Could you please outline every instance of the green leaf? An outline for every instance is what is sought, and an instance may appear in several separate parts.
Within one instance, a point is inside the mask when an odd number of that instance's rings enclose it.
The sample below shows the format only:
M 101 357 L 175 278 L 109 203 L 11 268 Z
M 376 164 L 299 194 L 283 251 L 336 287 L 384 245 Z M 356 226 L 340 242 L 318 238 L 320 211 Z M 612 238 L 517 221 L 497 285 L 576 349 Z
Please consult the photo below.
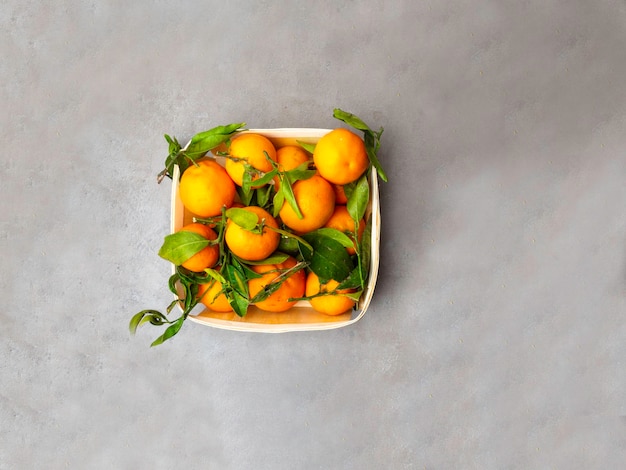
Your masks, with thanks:
M 143 310 L 134 315 L 131 319 L 129 323 L 129 329 L 130 333 L 134 335 L 139 324 L 142 319 L 148 312 L 152 312 L 152 310 Z
M 284 204 L 285 199 L 283 191 L 279 190 L 280 191 L 277 191 L 273 199 L 273 217 L 277 217 Z
M 227 275 L 226 280 L 234 290 L 243 296 L 247 297 L 248 293 L 248 288 L 247 279 L 241 268 L 235 266 L 231 264 L 227 266 Z
M 182 326 L 185 317 L 181 317 L 168 327 L 163 334 L 154 341 L 150 346 L 153 347 L 161 344 L 175 335 L 179 332 Z
M 358 266 L 352 270 L 348 276 L 336 287 L 336 290 L 362 288 L 361 279 L 361 273 Z
M 372 218 L 370 217 L 367 222 L 361 238 L 361 241 L 359 245 L 358 258 L 359 265 L 361 273 L 362 284 L 362 288 L 364 288 L 368 278 L 371 258 L 371 247 L 372 225 Z
M 168 285 L 169 289 L 173 294 L 177 296 L 178 295 L 178 291 L 176 287 L 176 283 L 180 280 L 180 276 L 177 272 L 170 276 L 170 277 L 168 281 Z
M 226 216 L 236 224 L 242 228 L 246 230 L 250 231 L 254 230 L 257 226 L 258 222 L 258 216 L 254 213 L 246 210 L 242 208 L 231 208 L 226 211 Z
M 169 177 L 171 179 L 174 172 L 174 168 L 177 163 L 179 159 L 179 155 L 181 151 L 181 147 L 179 143 L 176 138 L 173 138 L 166 134 L 165 133 L 164 137 L 168 144 L 168 155 L 165 161 L 165 167 L 157 176 L 157 182 L 160 183 L 165 176 Z M 179 160 L 183 160 L 182 158 Z M 182 175 L 182 168 L 181 173 Z
M 163 258 L 178 266 L 209 245 L 210 241 L 199 234 L 193 232 L 181 231 L 166 236 L 163 244 L 158 253 Z
M 342 110 L 336 107 L 333 112 L 333 117 L 342 121 L 354 128 L 363 131 L 368 131 L 373 132 L 368 125 L 364 122 L 357 116 L 351 113 Z
M 221 283 L 224 283 L 225 281 L 224 277 L 217 271 L 211 268 L 206 268 L 205 271 L 210 277 L 210 278 L 215 280 Z M 212 282 L 209 279 L 208 282 Z
M 319 277 L 322 282 L 326 282 L 331 279 L 341 282 L 349 275 L 353 268 L 353 263 L 344 246 L 340 243 L 330 237 L 314 233 L 304 234 L 303 237 L 311 246 L 313 250 L 302 249 L 303 258 L 309 262 L 310 269 Z
M 174 155 L 179 151 L 181 150 L 181 147 L 177 139 L 175 138 L 170 137 L 169 135 L 165 134 L 164 136 L 168 144 L 169 155 Z
M 315 144 L 305 142 L 296 140 L 298 141 L 296 141 L 303 149 L 312 154 L 314 152 L 315 148 Z
M 193 136 L 185 152 L 189 155 L 203 155 L 227 140 L 236 132 L 246 125 L 243 123 L 237 123 L 224 126 L 219 126 L 197 134 Z
M 168 323 L 170 323 L 168 319 L 162 314 L 158 312 L 155 313 L 157 314 L 149 314 L 143 317 L 142 319 L 139 323 L 139 325 L 146 323 L 150 322 L 149 323 L 155 326 L 159 326 Z
M 129 329 L 130 333 L 134 335 L 138 327 L 143 324 L 148 322 L 154 325 L 160 325 L 165 323 L 169 323 L 169 321 L 165 315 L 158 311 L 149 309 L 148 310 L 144 310 L 134 315 L 131 319 L 129 325 Z
M 192 284 L 197 283 L 203 283 L 208 278 L 208 274 L 204 272 L 194 272 L 187 269 L 181 266 L 176 266 L 176 272 L 178 275 L 183 286 Z
M 172 178 L 175 165 L 179 166 L 181 176 L 188 167 L 200 157 L 220 144 L 226 141 L 246 123 L 238 123 L 224 126 L 218 126 L 212 129 L 197 134 L 193 136 L 185 150 L 182 149 L 177 139 L 165 134 L 165 139 L 168 143 L 168 155 L 165 161 L 165 169 L 160 172 L 157 177 L 159 184 L 165 176 Z
M 290 183 L 294 184 L 293 183 L 300 180 L 305 180 L 310 178 L 316 174 L 316 170 L 308 169 L 310 163 L 306 162 L 293 169 L 288 171 L 284 172 L 284 175 L 289 178 Z
M 299 245 L 306 247 L 306 248 L 311 251 L 314 249 L 308 243 L 307 241 L 291 232 L 280 229 L 274 228 L 268 225 L 266 228 L 270 229 L 280 234 L 284 237 L 290 238 L 295 240 L 297 241 Z
M 189 297 L 185 299 L 186 303 L 185 309 L 184 311 L 188 314 L 198 303 L 198 299 L 199 285 L 196 283 L 190 285 L 189 293 Z M 188 303 L 187 300 L 191 300 Z
M 184 290 L 184 311 L 189 312 L 197 303 L 198 284 L 194 281 L 190 282 L 184 279 L 182 283 Z
M 253 181 L 255 186 L 259 187 L 267 184 L 272 181 L 278 172 L 278 170 L 271 170 L 262 176 L 257 179 Z
M 360 221 L 364 216 L 370 196 L 369 184 L 366 173 L 359 178 L 356 185 L 348 198 L 347 205 L 346 207 L 350 215 L 354 221 Z
M 332 239 L 338 242 L 342 245 L 347 248 L 354 248 L 354 242 L 344 233 L 336 229 L 332 228 L 327 228 L 323 227 L 312 232 L 309 232 L 309 236 L 313 235 L 314 236 L 318 235 L 327 237 Z
M 355 188 L 358 180 L 343 185 L 344 193 L 347 199 L 349 199 Z
M 388 178 L 381 165 L 377 157 L 377 150 L 379 146 L 379 142 L 377 138 L 369 133 L 365 133 L 364 138 L 366 149 L 367 154 L 370 162 L 376 170 L 379 176 L 384 182 L 388 182 Z M 382 135 L 382 128 L 380 132 Z
M 167 314 L 171 313 L 171 312 L 180 301 L 180 299 L 176 298 L 170 303 L 166 309 Z
M 257 188 L 255 191 L 256 195 L 257 206 L 264 208 L 268 205 L 271 193 L 273 186 L 271 185 L 268 185 Z
M 203 132 L 197 135 L 203 137 L 207 134 L 216 134 L 229 135 L 234 133 L 240 130 L 243 130 L 245 123 L 233 123 L 231 124 L 218 126 L 212 129 Z
M 262 277 L 262 275 L 255 272 L 249 266 L 253 264 L 257 264 L 259 262 L 252 262 L 242 259 L 231 253 L 232 259 L 232 263 L 235 267 L 235 268 L 241 272 L 243 277 L 247 280 L 258 278 Z
M 268 153 L 264 150 L 264 154 L 267 161 L 272 165 L 273 169 L 267 172 L 264 172 L 258 169 L 247 163 L 244 164 L 244 178 L 243 183 L 248 187 L 245 189 L 251 188 L 253 183 L 256 188 L 263 186 L 271 182 L 278 173 L 277 165 L 270 157 Z M 254 180 L 254 176 L 258 176 L 258 178 Z M 248 181 L 246 181 L 246 174 L 248 177 Z
M 224 276 L 226 281 L 223 285 L 225 292 L 224 292 L 231 306 L 237 315 L 241 317 L 245 316 L 249 304 L 248 295 L 249 297 L 247 280 L 241 269 L 232 264 L 225 265 Z
M 346 293 L 339 294 L 337 295 L 342 295 L 351 299 L 355 301 L 358 301 L 360 298 L 363 292 L 362 290 L 358 290 L 358 291 Z
M 285 261 L 289 256 L 288 254 L 276 251 L 266 259 L 258 261 L 252 261 L 246 260 L 244 264 L 251 265 L 260 265 L 275 264 L 279 264 Z
M 291 207 L 294 211 L 299 219 L 303 219 L 303 215 L 300 210 L 297 204 L 291 183 L 289 177 L 285 175 L 281 182 L 280 189 L 279 191 L 282 192 L 285 200 Z
M 242 179 L 242 190 L 244 194 L 252 194 L 252 176 L 258 171 L 254 167 L 247 163 L 244 163 L 244 171 Z
M 234 311 L 238 316 L 243 317 L 246 315 L 249 304 L 250 303 L 247 297 L 242 296 L 242 295 L 235 291 L 233 291 L 231 296 L 228 299 L 230 304 Z
M 253 195 L 254 195 L 253 191 L 250 190 L 246 192 L 242 187 L 237 186 L 236 189 L 238 196 L 241 201 L 245 206 L 249 206 L 252 200 Z M 245 172 L 244 174 L 244 179 L 245 177 Z

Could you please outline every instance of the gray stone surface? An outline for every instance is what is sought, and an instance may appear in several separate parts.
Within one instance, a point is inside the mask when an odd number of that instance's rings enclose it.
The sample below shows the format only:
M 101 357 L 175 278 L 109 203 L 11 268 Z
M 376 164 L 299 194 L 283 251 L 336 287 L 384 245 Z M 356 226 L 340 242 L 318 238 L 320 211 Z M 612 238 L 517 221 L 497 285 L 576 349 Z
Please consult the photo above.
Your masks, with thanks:
M 383 469 L 621 468 L 626 456 L 626 210 L 626 6 L 623 1 L 510 1 L 176 2 L 149 1 L 43 2 L 8 0 L 0 3 L 1 204 L 0 469 Z M 351 327 L 327 332 L 272 335 L 236 333 L 187 324 L 177 338 L 155 349 L 147 347 L 157 331 L 144 328 L 133 339 L 126 330 L 130 315 L 144 308 L 163 308 L 170 300 L 165 284 L 171 267 L 155 255 L 169 226 L 169 187 L 154 184 L 166 153 L 163 132 L 183 139 L 214 125 L 243 120 L 253 127 L 333 127 L 332 108 L 349 109 L 385 131 L 381 156 L 391 181 L 381 188 L 383 227 L 381 271 L 372 306 L 363 319 Z

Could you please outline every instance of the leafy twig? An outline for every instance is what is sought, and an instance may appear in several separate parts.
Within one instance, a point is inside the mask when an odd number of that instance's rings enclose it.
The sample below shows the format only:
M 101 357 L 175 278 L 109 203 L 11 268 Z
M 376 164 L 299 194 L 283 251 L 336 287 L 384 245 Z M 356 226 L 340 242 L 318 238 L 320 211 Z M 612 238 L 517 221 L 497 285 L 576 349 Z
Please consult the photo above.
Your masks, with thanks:
M 174 168 L 177 164 L 180 169 L 180 174 L 198 159 L 211 150 L 230 139 L 232 135 L 243 130 L 244 123 L 235 123 L 223 126 L 219 126 L 197 134 L 193 136 L 186 148 L 183 149 L 177 139 L 166 134 L 164 136 L 169 145 L 169 152 L 165 162 L 165 167 L 157 176 L 157 182 L 159 183 L 166 177 L 173 178 Z

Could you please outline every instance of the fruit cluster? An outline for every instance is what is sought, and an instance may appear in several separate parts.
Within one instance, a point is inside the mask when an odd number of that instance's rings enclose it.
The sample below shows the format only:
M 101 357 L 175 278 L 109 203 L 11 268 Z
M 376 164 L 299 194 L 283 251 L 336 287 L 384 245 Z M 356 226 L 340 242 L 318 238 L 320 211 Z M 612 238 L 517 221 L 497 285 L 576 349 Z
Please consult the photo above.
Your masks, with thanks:
M 193 221 L 165 239 L 158 255 L 174 263 L 176 269 L 169 282 L 170 289 L 176 296 L 167 313 L 180 302 L 184 314 L 174 322 L 156 310 L 144 310 L 133 317 L 130 327 L 132 332 L 142 323 L 170 324 L 163 335 L 152 344 L 159 344 L 177 333 L 186 317 L 199 301 L 214 312 L 233 312 L 243 317 L 251 304 L 267 312 L 286 312 L 300 300 L 307 300 L 315 311 L 328 315 L 339 315 L 353 308 L 366 285 L 369 266 L 371 223 L 366 217 L 372 166 L 386 182 L 386 177 L 376 157 L 382 131 L 374 132 L 357 117 L 336 109 L 334 116 L 364 133 L 364 139 L 344 127 L 327 132 L 315 145 L 302 143 L 277 147 L 265 136 L 243 130 L 243 124 L 220 126 L 195 136 L 185 148 L 181 148 L 177 140 L 166 136 L 171 149 L 162 176 L 173 177 L 175 164 L 180 169 L 179 198 Z

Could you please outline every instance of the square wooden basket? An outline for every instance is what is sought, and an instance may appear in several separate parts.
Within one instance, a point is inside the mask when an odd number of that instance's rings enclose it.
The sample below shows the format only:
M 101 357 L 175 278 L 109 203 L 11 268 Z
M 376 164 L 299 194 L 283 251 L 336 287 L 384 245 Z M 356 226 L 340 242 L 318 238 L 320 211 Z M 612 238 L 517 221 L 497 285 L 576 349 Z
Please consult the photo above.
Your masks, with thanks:
M 377 278 L 379 263 L 380 233 L 380 213 L 378 183 L 376 170 L 370 174 L 370 199 L 365 217 L 371 216 L 372 220 L 370 266 L 368 283 L 355 309 L 337 316 L 331 316 L 319 313 L 313 310 L 308 301 L 300 301 L 290 310 L 280 313 L 265 312 L 251 305 L 243 318 L 233 313 L 219 313 L 210 311 L 200 304 L 188 317 L 191 321 L 207 326 L 231 330 L 270 333 L 278 333 L 294 331 L 327 330 L 346 326 L 356 322 L 364 315 L 372 299 Z M 331 131 L 327 129 L 294 128 L 282 128 L 278 129 L 250 129 L 244 132 L 256 133 L 266 136 L 277 148 L 288 145 L 297 145 L 298 141 L 314 144 L 324 135 Z M 175 232 L 185 225 L 193 221 L 193 215 L 185 210 L 178 193 L 179 170 L 177 166 L 174 171 L 171 198 L 171 233 Z M 223 160 L 218 157 L 217 161 L 223 164 Z

